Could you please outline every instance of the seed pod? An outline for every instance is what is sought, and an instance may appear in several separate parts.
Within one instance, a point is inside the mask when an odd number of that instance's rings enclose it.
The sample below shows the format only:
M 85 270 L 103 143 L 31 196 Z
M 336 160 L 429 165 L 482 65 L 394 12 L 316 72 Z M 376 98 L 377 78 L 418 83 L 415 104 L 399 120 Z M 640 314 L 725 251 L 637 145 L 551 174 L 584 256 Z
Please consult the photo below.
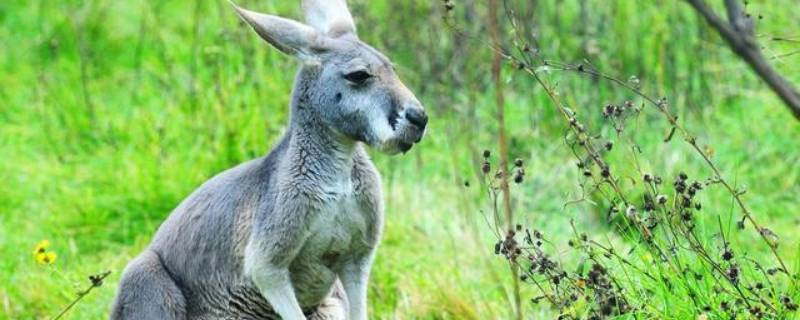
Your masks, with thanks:
M 674 184 L 675 189 L 678 193 L 682 193 L 686 190 L 686 186 L 684 182 L 680 180 L 676 180 Z
M 722 259 L 726 261 L 730 261 L 733 257 L 734 256 L 732 251 L 730 249 L 726 248 L 724 252 L 723 251 Z
M 610 105 L 606 105 L 603 110 L 603 116 L 608 117 L 614 115 L 616 108 L 614 105 L 608 104 Z
M 772 276 L 776 275 L 779 271 L 781 269 L 775 268 L 771 268 L 767 270 L 767 274 L 770 276 Z
M 792 301 L 791 297 L 790 297 L 786 295 L 782 295 L 780 299 L 781 302 L 786 308 L 787 309 L 791 311 L 797 311 L 798 309 L 798 305 Z
M 737 265 L 733 264 L 726 270 L 726 274 L 730 281 L 734 284 L 738 283 L 739 277 L 739 269 Z
M 633 206 L 629 206 L 626 210 L 626 216 L 631 219 L 632 219 L 636 216 L 637 212 L 637 209 Z
M 608 167 L 603 167 L 601 171 L 601 173 L 602 177 L 607 178 L 611 177 L 610 176 L 610 171 Z
M 515 171 L 514 182 L 517 184 L 519 184 L 523 182 L 524 175 L 524 171 L 521 169 L 519 169 Z

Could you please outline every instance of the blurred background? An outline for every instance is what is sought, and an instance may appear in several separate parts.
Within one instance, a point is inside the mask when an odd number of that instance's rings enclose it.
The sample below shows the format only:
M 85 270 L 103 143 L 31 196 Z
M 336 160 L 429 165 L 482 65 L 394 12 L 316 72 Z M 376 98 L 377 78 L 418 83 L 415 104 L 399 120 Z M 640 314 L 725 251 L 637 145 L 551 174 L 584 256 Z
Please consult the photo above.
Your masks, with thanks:
M 0 5 L 0 319 L 40 319 L 56 315 L 87 283 L 87 275 L 111 269 L 111 277 L 67 314 L 68 319 L 105 318 L 123 267 L 146 246 L 157 227 L 178 203 L 208 178 L 241 162 L 264 155 L 285 130 L 292 81 L 298 62 L 269 47 L 238 19 L 226 1 L 5 0 Z M 479 170 L 484 148 L 497 154 L 497 131 L 485 0 L 452 1 L 455 7 L 449 14 L 441 1 L 349 0 L 362 39 L 387 55 L 396 63 L 399 75 L 426 106 L 431 118 L 427 137 L 408 154 L 392 158 L 372 152 L 383 179 L 386 201 L 386 231 L 370 284 L 370 314 L 373 319 L 501 319 L 510 317 L 508 267 L 494 255 L 494 236 L 484 217 L 490 207 Z M 588 63 L 623 80 L 638 83 L 649 95 L 668 98 L 671 111 L 698 139 L 729 180 L 748 191 L 744 197 L 759 220 L 781 236 L 779 251 L 793 265 L 797 264 L 800 221 L 800 126 L 792 114 L 686 3 L 679 1 L 578 0 L 507 0 L 542 55 L 567 63 Z M 564 205 L 580 196 L 581 174 L 563 137 L 569 126 L 538 85 L 510 64 L 503 66 L 509 157 L 525 159 L 526 182 L 512 186 L 514 212 L 520 223 L 548 234 L 557 252 L 565 250 L 572 219 L 580 229 L 626 245 L 605 217 L 607 209 L 589 202 Z M 752 1 L 746 9 L 754 16 L 759 44 L 773 66 L 793 83 L 800 82 L 800 4 L 795 0 Z M 668 175 L 683 171 L 692 176 L 709 177 L 708 169 L 681 139 L 663 142 L 670 125 L 655 112 L 640 115 L 634 136 L 628 137 L 646 151 L 637 164 Z M 543 69 L 560 94 L 587 122 L 599 121 L 603 105 L 636 98 L 604 81 Z M 237 3 L 245 8 L 302 20 L 299 1 L 242 0 Z M 714 191 L 704 195 L 707 210 L 719 213 L 724 224 L 735 223 L 739 216 L 728 194 Z M 39 265 L 31 253 L 41 240 L 48 240 L 57 260 Z M 756 244 L 757 234 L 743 234 L 730 240 L 751 247 L 756 260 L 769 250 Z M 547 307 L 530 304 L 525 311 L 530 319 L 553 316 Z M 607 158 L 622 167 L 636 165 L 626 153 L 608 153 Z M 501 17 L 503 44 L 511 46 L 512 30 Z M 722 13 L 721 1 L 709 1 Z

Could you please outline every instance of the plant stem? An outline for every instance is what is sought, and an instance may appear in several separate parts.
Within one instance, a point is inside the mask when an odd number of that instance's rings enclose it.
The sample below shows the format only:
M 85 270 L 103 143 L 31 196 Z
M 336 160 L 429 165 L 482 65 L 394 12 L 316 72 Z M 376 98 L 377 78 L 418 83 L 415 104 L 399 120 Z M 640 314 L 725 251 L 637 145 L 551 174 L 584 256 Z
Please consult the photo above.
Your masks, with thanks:
M 75 305 L 86 296 L 95 288 L 100 287 L 102 284 L 104 279 L 110 275 L 111 271 L 104 271 L 106 272 L 88 277 L 92 280 L 91 286 L 84 290 L 78 292 L 76 298 L 62 310 L 59 314 L 55 316 L 52 320 L 57 320 L 61 318 Z
M 504 101 L 502 77 L 502 63 L 503 57 L 500 52 L 495 50 L 493 55 L 492 66 L 492 76 L 494 83 L 496 111 L 496 117 L 498 125 L 499 164 L 500 178 L 500 188 L 502 193 L 507 233 L 514 232 L 514 227 L 513 214 L 510 201 L 510 193 L 508 179 L 508 144 L 505 129 L 505 122 Z M 514 310 L 516 319 L 522 319 L 522 307 L 520 290 L 518 265 L 510 261 L 510 267 L 513 279 Z M 493 43 L 498 47 L 500 46 L 500 33 L 497 18 L 498 0 L 490 0 L 489 9 L 489 29 Z

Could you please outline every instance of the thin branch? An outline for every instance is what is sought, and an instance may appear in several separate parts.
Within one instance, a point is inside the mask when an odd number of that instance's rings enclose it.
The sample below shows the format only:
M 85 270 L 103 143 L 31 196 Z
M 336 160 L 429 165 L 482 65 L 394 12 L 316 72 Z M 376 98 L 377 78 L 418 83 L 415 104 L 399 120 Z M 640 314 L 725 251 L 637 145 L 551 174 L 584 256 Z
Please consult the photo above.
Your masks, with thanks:
M 745 15 L 739 0 L 725 0 L 729 22 L 725 21 L 708 6 L 704 0 L 684 0 L 689 4 L 713 27 L 728 44 L 730 48 L 752 68 L 758 75 L 779 97 L 791 111 L 796 119 L 800 120 L 800 93 L 791 83 L 776 72 L 763 55 L 755 39 L 752 20 Z

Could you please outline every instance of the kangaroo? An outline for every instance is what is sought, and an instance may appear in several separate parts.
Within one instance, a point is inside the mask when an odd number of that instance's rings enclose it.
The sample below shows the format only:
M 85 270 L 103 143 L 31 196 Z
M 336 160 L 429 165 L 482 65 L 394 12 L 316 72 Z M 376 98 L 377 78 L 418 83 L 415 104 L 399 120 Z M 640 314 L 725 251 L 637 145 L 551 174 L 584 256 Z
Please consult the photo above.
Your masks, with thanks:
M 306 0 L 302 2 L 307 24 L 279 17 L 246 10 L 232 4 L 239 16 L 273 47 L 302 61 L 292 92 L 290 121 L 283 137 L 265 157 L 249 161 L 219 174 L 203 184 L 178 206 L 159 228 L 149 246 L 126 267 L 110 315 L 113 319 L 367 319 L 367 284 L 371 266 L 383 227 L 383 204 L 380 177 L 365 150 L 365 145 L 388 154 L 405 153 L 424 136 L 428 118 L 420 102 L 397 77 L 389 59 L 375 49 L 360 41 L 352 18 L 344 0 Z

